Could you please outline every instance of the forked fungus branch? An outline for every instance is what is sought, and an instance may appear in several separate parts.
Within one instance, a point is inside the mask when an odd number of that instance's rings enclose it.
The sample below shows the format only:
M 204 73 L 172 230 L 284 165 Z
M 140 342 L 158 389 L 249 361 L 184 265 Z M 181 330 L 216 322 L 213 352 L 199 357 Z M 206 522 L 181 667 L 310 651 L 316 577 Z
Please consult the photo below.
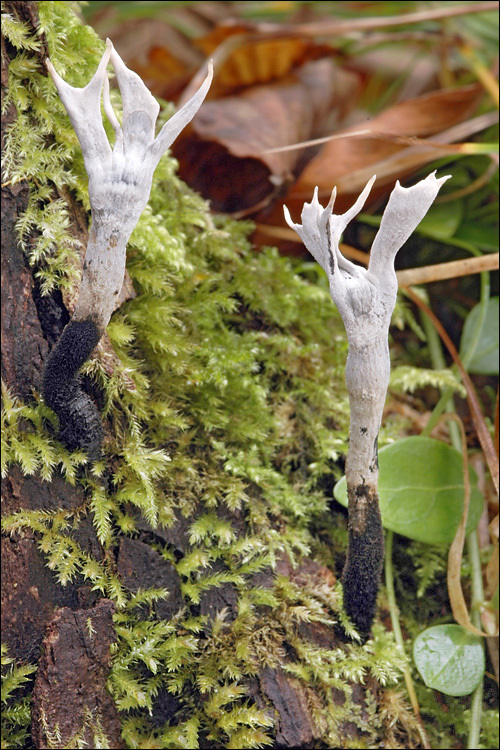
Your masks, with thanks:
M 46 64 L 80 142 L 88 178 L 92 219 L 78 299 L 74 313 L 51 354 L 44 372 L 43 393 L 45 401 L 56 413 L 59 419 L 61 440 L 70 450 L 83 449 L 92 460 L 99 456 L 102 433 L 100 416 L 94 404 L 81 388 L 78 373 L 105 331 L 123 284 L 125 268 L 127 242 L 149 199 L 153 174 L 161 157 L 199 109 L 208 91 L 212 78 L 211 64 L 206 79 L 197 92 L 164 126 L 155 139 L 155 126 L 160 106 L 136 73 L 127 68 L 109 40 L 96 72 L 85 88 L 75 88 L 67 84 L 57 73 L 49 59 Z M 111 104 L 106 69 L 109 61 L 113 65 L 122 97 L 123 115 L 121 127 Z M 101 114 L 101 95 L 102 91 L 105 112 L 116 134 L 115 145 L 111 147 L 104 129 Z
M 362 636 L 366 637 L 370 631 L 374 616 L 378 586 L 383 562 L 384 544 L 378 497 L 378 458 L 377 443 L 390 373 L 388 337 L 391 316 L 395 306 L 398 285 L 394 265 L 396 254 L 426 214 L 447 176 L 437 179 L 434 172 L 411 188 L 404 188 L 397 182 L 383 215 L 379 230 L 372 245 L 368 270 L 357 266 L 345 258 L 338 248 L 341 236 L 348 223 L 361 211 L 375 179 L 371 179 L 353 206 L 343 215 L 333 214 L 336 189 L 325 209 L 319 202 L 316 188 L 311 203 L 304 203 L 300 224 L 294 224 L 285 206 L 285 217 L 290 227 L 296 231 L 311 254 L 327 274 L 332 299 L 337 306 L 345 326 L 349 347 L 346 369 L 346 383 L 349 395 L 350 411 L 349 446 L 346 463 L 349 520 L 347 556 L 342 578 L 345 610 Z

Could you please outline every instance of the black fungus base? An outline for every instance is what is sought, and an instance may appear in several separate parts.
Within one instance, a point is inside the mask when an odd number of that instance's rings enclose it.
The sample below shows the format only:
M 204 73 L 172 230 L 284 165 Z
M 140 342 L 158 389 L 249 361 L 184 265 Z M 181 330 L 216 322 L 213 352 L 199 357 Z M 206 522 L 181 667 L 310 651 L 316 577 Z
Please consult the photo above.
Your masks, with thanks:
M 46 403 L 58 415 L 60 426 L 60 440 L 71 452 L 83 448 L 90 460 L 96 460 L 100 455 L 103 431 L 100 415 L 94 403 L 82 389 L 78 372 L 88 358 L 99 341 L 100 335 L 96 326 L 91 320 L 69 322 L 64 330 L 49 358 L 43 375 L 43 396 Z
M 366 527 L 364 533 L 356 534 L 349 523 L 347 558 L 342 576 L 344 610 L 362 637 L 366 638 L 370 632 L 375 613 L 377 595 L 382 571 L 384 555 L 384 538 L 380 513 L 376 496 L 372 495 L 369 500 L 366 515 Z

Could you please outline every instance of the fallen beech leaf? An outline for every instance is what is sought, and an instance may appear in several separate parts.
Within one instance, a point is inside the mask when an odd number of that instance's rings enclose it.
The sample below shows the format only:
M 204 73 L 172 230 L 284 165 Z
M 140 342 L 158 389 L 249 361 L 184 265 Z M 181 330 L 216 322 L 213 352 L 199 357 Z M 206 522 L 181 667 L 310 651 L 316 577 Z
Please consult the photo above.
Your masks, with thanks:
M 414 135 L 421 137 L 429 136 L 448 128 L 465 119 L 477 106 L 482 95 L 482 87 L 476 83 L 468 86 L 452 89 L 447 89 L 429 93 L 407 101 L 401 102 L 387 109 L 374 118 L 368 125 L 375 131 L 392 133 L 409 136 Z
M 297 72 L 294 78 L 285 83 L 250 87 L 239 95 L 206 102 L 200 109 L 189 133 L 178 139 L 172 150 L 180 165 L 180 176 L 205 197 L 210 199 L 214 210 L 228 212 L 254 209 L 271 200 L 278 194 L 285 192 L 285 187 L 294 179 L 304 157 L 303 152 L 264 153 L 280 145 L 306 139 L 313 134 L 340 102 L 344 101 L 357 83 L 356 77 L 338 70 L 332 60 L 324 59 L 304 64 Z
M 215 27 L 210 34 L 194 42 L 203 52 L 206 57 L 214 58 L 214 64 L 217 74 L 211 88 L 210 98 L 217 98 L 241 88 L 283 79 L 294 69 L 310 61 L 332 56 L 333 51 L 331 46 L 319 44 L 310 39 L 288 34 L 284 35 L 277 34 L 275 38 L 267 38 L 258 32 L 248 32 L 248 26 L 242 22 L 231 22 Z
M 441 132 L 466 119 L 476 108 L 482 95 L 482 87 L 476 83 L 465 87 L 434 92 L 394 105 L 367 122 L 360 122 L 336 134 L 336 136 L 353 131 L 368 130 L 376 134 L 388 134 L 388 139 L 363 136 L 329 141 L 304 169 L 286 197 L 286 206 L 297 208 L 301 208 L 305 196 L 310 197 L 315 187 L 319 187 L 319 195 L 330 195 L 333 186 L 337 185 L 338 195 L 336 209 L 343 211 L 351 201 L 351 194 L 357 193 L 366 181 L 361 175 L 367 171 L 378 176 L 376 188 L 371 200 L 379 199 L 384 180 L 391 184 L 404 173 L 404 165 L 394 159 L 393 170 L 378 170 L 378 165 L 387 161 L 391 157 L 405 151 L 408 147 L 390 138 L 391 136 L 428 137 Z M 416 146 L 413 151 L 414 159 L 409 159 L 405 169 L 410 172 L 427 161 L 440 155 L 431 148 Z M 361 182 L 350 180 L 348 190 L 342 188 L 341 182 L 343 178 L 359 171 Z

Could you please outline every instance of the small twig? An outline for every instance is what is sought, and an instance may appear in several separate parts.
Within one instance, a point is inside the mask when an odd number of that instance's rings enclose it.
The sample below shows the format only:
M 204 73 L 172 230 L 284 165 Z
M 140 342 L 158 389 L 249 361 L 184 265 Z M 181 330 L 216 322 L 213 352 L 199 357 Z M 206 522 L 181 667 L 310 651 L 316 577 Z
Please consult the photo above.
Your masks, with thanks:
M 480 273 L 480 272 L 497 270 L 499 267 L 499 253 L 470 258 L 438 264 L 402 270 L 397 272 L 398 284 L 403 287 L 423 284 Z
M 423 146 L 437 149 L 441 155 L 467 152 L 472 144 L 466 143 L 448 143 L 453 141 L 460 131 L 464 133 L 464 126 L 467 126 L 467 134 L 471 134 L 491 125 L 498 121 L 498 112 L 493 112 L 474 119 L 436 135 L 434 140 L 385 132 L 380 132 L 367 128 L 356 130 L 349 130 L 315 139 L 266 150 L 261 153 L 268 154 L 287 152 L 324 144 L 331 141 L 355 138 L 371 138 L 377 140 L 392 142 L 411 147 L 418 146 Z
M 498 9 L 499 2 L 476 2 L 468 5 L 455 6 L 449 4 L 445 7 L 426 10 L 394 16 L 363 18 L 341 20 L 324 18 L 317 22 L 282 25 L 267 23 L 261 23 L 256 26 L 261 32 L 272 33 L 294 31 L 306 36 L 326 36 L 333 35 L 337 36 L 356 31 L 368 31 L 374 29 L 413 24 L 444 19 Z
M 494 253 L 460 260 L 401 270 L 396 272 L 399 287 L 403 287 L 420 285 L 464 276 L 468 276 L 486 271 L 493 271 L 498 269 L 500 265 L 500 253 Z M 296 241 L 296 233 L 286 228 L 257 223 L 255 228 L 260 232 L 274 238 L 289 241 Z M 355 260 L 367 267 L 369 263 L 369 254 L 341 242 L 340 249 L 345 257 Z

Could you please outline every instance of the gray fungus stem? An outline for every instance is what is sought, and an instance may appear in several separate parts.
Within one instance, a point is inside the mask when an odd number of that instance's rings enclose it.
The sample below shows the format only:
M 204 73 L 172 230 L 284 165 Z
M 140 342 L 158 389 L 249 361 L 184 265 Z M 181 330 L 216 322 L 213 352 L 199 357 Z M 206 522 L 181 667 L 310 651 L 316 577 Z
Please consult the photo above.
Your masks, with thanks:
M 334 215 L 333 210 L 336 193 L 335 188 L 327 207 L 320 206 L 317 187 L 310 203 L 304 203 L 301 215 L 301 224 L 294 223 L 286 206 L 285 217 L 290 227 L 296 231 L 309 251 L 327 274 L 331 296 L 339 311 L 345 326 L 349 347 L 346 369 L 346 384 L 349 396 L 350 412 L 349 445 L 345 468 L 348 498 L 348 548 L 342 579 L 345 611 L 363 638 L 368 636 L 374 619 L 377 595 L 384 557 L 384 541 L 378 494 L 378 439 L 390 374 L 390 359 L 388 343 L 389 327 L 397 296 L 397 279 L 394 267 L 395 255 L 423 218 L 432 204 L 441 186 L 450 176 L 438 178 L 433 173 L 410 188 L 404 188 L 397 182 L 388 202 L 371 249 L 368 270 L 357 266 L 343 256 L 339 248 L 341 236 L 347 225 L 362 209 L 375 179 L 370 180 L 355 203 L 344 215 Z
M 90 355 L 106 329 L 123 285 L 127 243 L 149 199 L 154 171 L 161 157 L 179 134 L 195 115 L 207 94 L 212 78 L 211 63 L 206 79 L 194 95 L 163 127 L 155 138 L 155 126 L 160 106 L 137 74 L 127 68 L 109 40 L 95 75 L 84 88 L 73 88 L 60 77 L 48 59 L 46 64 L 80 143 L 88 178 L 92 220 L 77 303 L 72 317 L 50 355 L 44 371 L 43 398 L 59 417 L 61 441 L 71 450 L 83 449 L 91 460 L 99 457 L 103 431 L 99 414 L 93 402 L 81 387 L 78 372 Z M 113 66 L 122 98 L 122 125 L 118 120 L 110 101 L 107 68 L 109 61 Z M 105 132 L 101 115 L 101 95 L 105 113 L 115 132 L 116 138 L 112 148 Z

